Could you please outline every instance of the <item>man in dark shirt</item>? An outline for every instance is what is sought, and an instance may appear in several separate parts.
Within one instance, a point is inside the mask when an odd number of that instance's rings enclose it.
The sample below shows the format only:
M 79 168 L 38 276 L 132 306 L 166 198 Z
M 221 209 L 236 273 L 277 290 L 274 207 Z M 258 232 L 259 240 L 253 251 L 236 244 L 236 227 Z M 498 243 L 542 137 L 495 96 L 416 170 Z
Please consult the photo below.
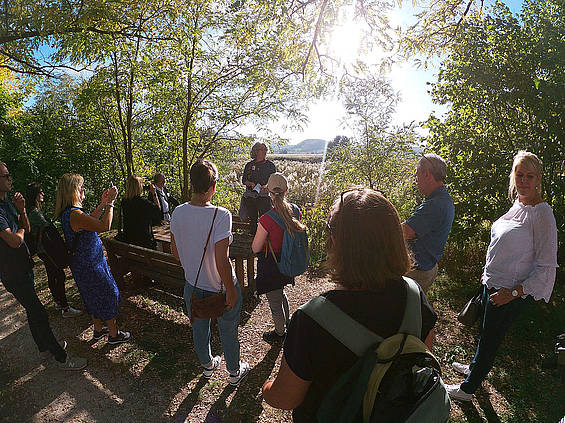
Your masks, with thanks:
M 57 341 L 50 327 L 47 314 L 35 291 L 34 285 L 33 264 L 24 237 L 25 232 L 30 230 L 29 222 L 25 209 L 25 199 L 18 191 L 14 195 L 11 202 L 8 198 L 8 193 L 12 187 L 12 178 L 5 163 L 0 162 L 0 278 L 6 290 L 14 295 L 18 302 L 25 308 L 31 333 L 42 357 L 46 359 L 52 354 L 59 368 L 65 370 L 80 370 L 87 366 L 86 359 L 78 357 L 71 357 Z
M 252 146 L 251 153 L 252 160 L 245 165 L 242 177 L 242 182 L 246 187 L 241 203 L 239 214 L 241 220 L 250 220 L 250 232 L 254 234 L 257 228 L 257 221 L 259 217 L 271 209 L 272 205 L 266 186 L 270 175 L 276 172 L 276 168 L 273 162 L 265 158 L 268 151 L 266 144 L 262 142 L 257 142 Z

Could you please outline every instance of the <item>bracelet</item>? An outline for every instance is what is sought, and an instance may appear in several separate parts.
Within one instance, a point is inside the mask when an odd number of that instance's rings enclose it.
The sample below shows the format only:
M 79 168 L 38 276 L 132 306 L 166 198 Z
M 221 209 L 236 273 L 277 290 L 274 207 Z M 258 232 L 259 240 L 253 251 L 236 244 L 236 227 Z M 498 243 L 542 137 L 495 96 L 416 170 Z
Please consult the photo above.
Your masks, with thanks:
M 113 208 L 114 206 L 115 205 L 111 203 L 107 203 L 106 202 L 105 207 L 109 207 Z

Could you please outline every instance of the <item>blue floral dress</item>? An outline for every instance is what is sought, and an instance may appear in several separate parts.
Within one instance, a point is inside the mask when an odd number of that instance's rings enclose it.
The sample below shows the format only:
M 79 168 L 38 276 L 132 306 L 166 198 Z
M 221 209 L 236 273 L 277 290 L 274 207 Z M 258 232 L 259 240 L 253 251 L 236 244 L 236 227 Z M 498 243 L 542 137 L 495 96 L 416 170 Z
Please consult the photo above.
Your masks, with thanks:
M 118 305 L 121 300 L 119 291 L 106 261 L 103 250 L 101 240 L 96 232 L 82 230 L 75 250 L 70 268 L 85 306 L 87 313 L 94 317 L 105 321 L 113 319 L 118 314 Z M 70 215 L 72 211 L 81 209 L 75 207 L 65 209 L 61 216 L 62 227 L 67 244 L 71 247 L 77 234 L 70 226 Z

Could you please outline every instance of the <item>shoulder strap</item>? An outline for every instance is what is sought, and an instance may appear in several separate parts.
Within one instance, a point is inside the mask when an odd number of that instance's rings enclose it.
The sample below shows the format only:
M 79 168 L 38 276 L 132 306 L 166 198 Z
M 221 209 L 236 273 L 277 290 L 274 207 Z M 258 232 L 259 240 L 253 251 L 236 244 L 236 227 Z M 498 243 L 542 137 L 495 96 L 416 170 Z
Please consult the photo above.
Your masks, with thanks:
M 420 290 L 417 283 L 410 278 L 402 276 L 406 283 L 407 289 L 406 304 L 403 319 L 398 332 L 412 335 L 418 338 L 421 338 L 422 321 L 421 314 L 421 305 Z
M 300 309 L 315 321 L 335 338 L 359 357 L 364 355 L 367 349 L 383 341 L 383 338 L 374 333 L 361 324 L 356 321 L 331 302 L 322 296 L 318 296 L 301 306 Z
M 194 288 L 196 288 L 198 279 L 201 269 L 203 262 L 207 249 L 208 243 L 210 238 L 214 223 L 218 210 L 217 206 L 216 208 L 213 217 L 211 225 L 204 248 L 203 253 L 199 267 L 194 285 Z M 224 290 L 223 289 L 223 283 L 221 280 L 221 287 L 220 291 Z
M 298 220 L 300 220 L 300 212 L 298 206 L 292 203 L 291 205 L 293 209 L 293 213 L 295 218 Z
M 272 218 L 283 230 L 284 231 L 286 230 L 286 226 L 281 216 L 273 209 L 270 209 L 266 214 Z

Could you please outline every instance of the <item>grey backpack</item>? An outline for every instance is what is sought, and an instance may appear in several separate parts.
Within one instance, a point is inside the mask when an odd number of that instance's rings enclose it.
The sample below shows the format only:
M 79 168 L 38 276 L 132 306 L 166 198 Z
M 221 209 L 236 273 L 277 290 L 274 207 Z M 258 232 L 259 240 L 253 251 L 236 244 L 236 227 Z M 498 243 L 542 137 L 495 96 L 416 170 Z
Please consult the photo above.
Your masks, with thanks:
M 397 334 L 385 339 L 377 335 L 353 319 L 324 297 L 318 296 L 299 308 L 313 319 L 336 339 L 358 356 L 357 362 L 338 379 L 324 398 L 317 412 L 318 423 L 330 422 L 334 423 L 358 422 L 371 423 L 375 422 L 445 423 L 449 417 L 451 404 L 441 377 L 440 365 L 421 340 L 421 312 L 420 291 L 416 282 L 408 278 L 403 278 L 407 283 L 407 300 L 403 319 Z

